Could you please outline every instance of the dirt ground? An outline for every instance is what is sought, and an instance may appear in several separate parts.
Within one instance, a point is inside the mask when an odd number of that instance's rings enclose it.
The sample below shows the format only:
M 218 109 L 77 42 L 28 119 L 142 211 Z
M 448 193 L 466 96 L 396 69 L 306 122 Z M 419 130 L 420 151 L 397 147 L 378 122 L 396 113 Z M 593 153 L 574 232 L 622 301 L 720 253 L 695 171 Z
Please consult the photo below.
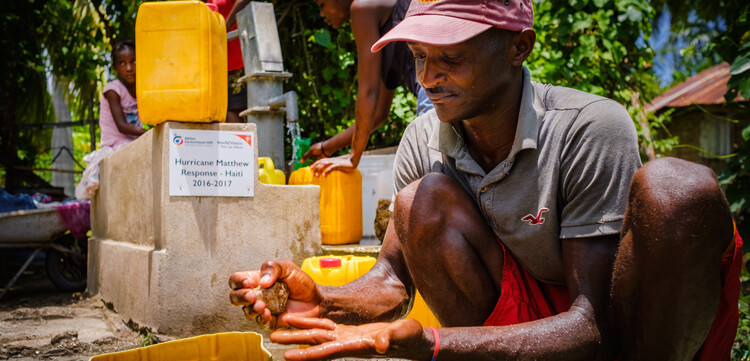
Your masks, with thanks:
M 169 341 L 177 338 L 172 336 L 159 334 L 148 334 L 135 330 L 135 326 L 127 324 L 97 296 L 91 297 L 79 292 L 74 293 L 60 291 L 47 279 L 43 264 L 37 264 L 30 267 L 0 301 L 0 360 L 20 361 L 25 360 L 82 361 L 88 360 L 93 356 L 138 348 L 147 338 L 154 343 Z M 8 257 L 0 250 L 0 285 L 3 288 L 20 266 L 14 264 L 8 265 Z M 264 341 L 264 345 L 271 354 L 274 360 L 283 360 L 283 351 L 297 346 L 279 345 Z M 365 361 L 358 358 L 342 358 L 337 361 Z M 401 359 L 380 359 L 384 361 L 406 361 Z M 14 269 L 9 275 L 7 269 Z
M 42 267 L 32 265 L 0 301 L 0 360 L 88 360 L 91 356 L 139 347 L 144 337 L 127 325 L 97 297 L 87 297 L 80 293 L 63 292 L 58 290 L 46 277 Z M 9 279 L 2 279 L 3 288 Z

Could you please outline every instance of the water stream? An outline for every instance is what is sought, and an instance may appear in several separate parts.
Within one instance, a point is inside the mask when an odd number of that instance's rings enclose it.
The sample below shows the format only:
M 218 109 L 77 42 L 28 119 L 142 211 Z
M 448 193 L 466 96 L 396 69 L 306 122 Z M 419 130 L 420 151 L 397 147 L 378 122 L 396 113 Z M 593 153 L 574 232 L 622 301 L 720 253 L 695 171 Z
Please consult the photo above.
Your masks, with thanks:
M 292 151 L 292 165 L 297 164 L 298 160 L 298 151 L 299 143 L 301 139 L 301 129 L 297 121 L 286 122 L 287 133 L 291 139 Z

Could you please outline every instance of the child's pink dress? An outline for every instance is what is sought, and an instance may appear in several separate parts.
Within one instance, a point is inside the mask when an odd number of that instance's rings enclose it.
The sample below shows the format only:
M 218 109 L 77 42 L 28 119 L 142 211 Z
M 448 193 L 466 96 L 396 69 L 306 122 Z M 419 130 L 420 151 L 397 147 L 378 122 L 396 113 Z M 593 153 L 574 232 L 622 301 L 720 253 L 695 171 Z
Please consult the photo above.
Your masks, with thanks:
M 113 118 L 109 103 L 104 95 L 107 91 L 111 90 L 117 93 L 120 98 L 120 103 L 125 115 L 127 121 L 131 124 L 139 127 L 143 126 L 139 117 L 136 99 L 132 97 L 123 83 L 118 78 L 108 83 L 103 89 L 100 104 L 100 112 L 99 121 L 101 132 L 101 145 L 110 147 L 116 150 L 127 144 L 138 137 L 136 136 L 123 134 L 118 129 Z

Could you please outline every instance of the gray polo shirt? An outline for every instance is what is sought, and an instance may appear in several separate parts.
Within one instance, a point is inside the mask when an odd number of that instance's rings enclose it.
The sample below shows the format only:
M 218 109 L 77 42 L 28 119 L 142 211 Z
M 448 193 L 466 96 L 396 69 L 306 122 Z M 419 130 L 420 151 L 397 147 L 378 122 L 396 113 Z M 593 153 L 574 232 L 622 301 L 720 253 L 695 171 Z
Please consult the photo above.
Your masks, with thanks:
M 488 174 L 476 163 L 467 150 L 462 126 L 440 122 L 434 110 L 417 118 L 407 127 L 397 151 L 394 168 L 395 191 L 431 172 L 439 172 L 451 176 L 473 197 L 487 223 L 521 264 L 537 279 L 548 283 L 565 284 L 565 278 L 561 249 L 561 239 L 619 234 L 625 212 L 630 181 L 641 164 L 635 128 L 627 111 L 616 101 L 572 89 L 531 82 L 528 70 L 523 68 L 523 93 L 514 143 L 508 157 Z

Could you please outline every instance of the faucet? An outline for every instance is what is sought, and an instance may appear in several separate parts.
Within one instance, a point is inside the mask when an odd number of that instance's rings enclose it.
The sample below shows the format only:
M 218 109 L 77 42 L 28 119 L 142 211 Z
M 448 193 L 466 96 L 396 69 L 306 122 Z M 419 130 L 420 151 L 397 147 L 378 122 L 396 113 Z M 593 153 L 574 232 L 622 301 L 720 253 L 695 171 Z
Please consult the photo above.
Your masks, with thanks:
M 289 91 L 281 95 L 271 98 L 268 105 L 270 109 L 277 110 L 284 106 L 286 107 L 286 113 L 287 123 L 292 122 L 298 122 L 298 117 L 297 96 L 295 91 Z

